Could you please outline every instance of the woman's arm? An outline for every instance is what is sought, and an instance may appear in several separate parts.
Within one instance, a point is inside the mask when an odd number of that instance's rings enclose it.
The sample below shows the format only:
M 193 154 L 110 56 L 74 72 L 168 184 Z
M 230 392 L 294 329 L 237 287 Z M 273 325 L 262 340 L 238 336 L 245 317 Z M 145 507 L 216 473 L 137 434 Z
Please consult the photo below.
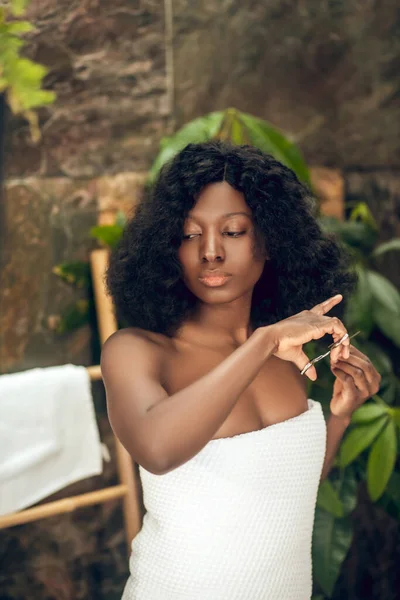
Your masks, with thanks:
M 345 327 L 338 319 L 325 316 L 333 306 L 342 300 L 342 296 L 338 295 L 314 307 L 271 325 L 257 328 L 247 341 L 208 373 L 180 391 L 170 396 L 160 383 L 163 363 L 163 350 L 141 330 L 132 328 L 120 330 L 112 335 L 103 346 L 101 368 L 106 390 L 109 419 L 115 433 L 136 462 L 156 473 L 165 473 L 179 466 L 197 454 L 209 441 L 226 419 L 243 392 L 253 380 L 269 357 L 274 354 L 279 358 L 292 362 L 300 369 L 309 361 L 301 346 L 309 341 L 323 337 L 327 333 L 333 334 L 335 341 L 342 340 L 343 344 L 333 349 L 331 354 L 336 360 L 341 355 L 348 359 L 349 351 L 349 339 Z M 315 367 L 311 367 L 306 375 L 314 380 L 316 376 Z
M 115 433 L 135 461 L 148 470 L 158 474 L 163 474 L 183 464 L 199 452 L 210 440 L 228 416 L 243 392 L 253 380 L 275 349 L 275 343 L 269 333 L 269 328 L 258 328 L 248 340 L 208 373 L 180 391 L 169 396 L 160 383 L 160 374 L 162 370 L 162 351 L 158 345 L 148 339 L 140 330 L 124 329 L 112 335 L 102 347 L 101 368 L 106 390 L 109 419 Z

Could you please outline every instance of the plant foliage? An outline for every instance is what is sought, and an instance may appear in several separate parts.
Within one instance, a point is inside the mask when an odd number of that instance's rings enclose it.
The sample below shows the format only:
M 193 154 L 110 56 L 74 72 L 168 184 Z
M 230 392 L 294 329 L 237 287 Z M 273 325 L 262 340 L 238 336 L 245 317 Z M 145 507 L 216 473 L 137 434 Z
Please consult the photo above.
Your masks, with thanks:
M 0 7 L 0 92 L 4 93 L 8 105 L 14 114 L 20 114 L 29 121 L 32 140 L 36 143 L 40 138 L 40 132 L 37 114 L 34 109 L 54 102 L 56 93 L 42 89 L 42 80 L 48 71 L 46 67 L 19 55 L 25 43 L 20 37 L 24 34 L 30 32 L 34 29 L 33 25 L 27 21 L 15 19 L 23 14 L 30 0 L 11 0 L 7 3 L 3 3 Z

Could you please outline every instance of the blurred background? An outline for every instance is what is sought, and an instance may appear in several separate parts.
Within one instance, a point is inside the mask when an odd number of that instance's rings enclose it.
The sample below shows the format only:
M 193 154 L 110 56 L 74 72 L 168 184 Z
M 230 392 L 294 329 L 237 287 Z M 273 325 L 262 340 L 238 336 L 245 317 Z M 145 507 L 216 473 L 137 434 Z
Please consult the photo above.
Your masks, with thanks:
M 245 0 L 23 0 L 1 3 L 0 67 L 1 103 L 1 199 L 0 374 L 69 363 L 88 366 L 99 362 L 100 346 L 90 276 L 85 266 L 92 249 L 114 243 L 126 216 L 140 198 L 150 171 L 185 143 L 215 136 L 257 143 L 297 169 L 314 190 L 326 223 L 352 250 L 364 284 L 347 318 L 364 332 L 364 347 L 386 375 L 383 397 L 385 416 L 399 426 L 400 288 L 400 99 L 400 11 L 394 0 L 271 0 L 267 2 Z M 0 600 L 118 599 L 129 574 L 121 504 L 118 500 L 0 531 Z M 386 468 L 384 451 L 379 468 L 386 473 L 383 481 L 368 481 L 368 453 L 379 431 L 362 445 L 336 467 L 350 465 L 344 485 L 340 469 L 331 477 L 332 489 L 346 510 L 337 513 L 327 499 L 321 514 L 324 560 L 315 566 L 315 598 L 394 600 L 400 598 L 400 483 L 397 445 Z M 117 482 L 112 434 L 108 425 L 102 383 L 97 381 L 92 388 L 100 434 L 112 454 L 101 476 L 89 478 L 55 494 L 51 500 L 100 488 Z M 33 62 L 18 62 L 9 49 L 13 37 L 20 39 L 19 56 Z M 29 22 L 30 26 L 5 30 L 5 23 Z

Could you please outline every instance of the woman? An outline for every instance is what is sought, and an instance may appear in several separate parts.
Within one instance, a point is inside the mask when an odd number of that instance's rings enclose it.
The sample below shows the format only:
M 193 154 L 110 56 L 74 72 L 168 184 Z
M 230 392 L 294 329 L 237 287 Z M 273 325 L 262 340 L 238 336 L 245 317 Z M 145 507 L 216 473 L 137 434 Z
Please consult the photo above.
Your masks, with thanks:
M 140 204 L 110 262 L 106 281 L 124 328 L 110 337 L 103 347 L 101 366 L 107 394 L 108 412 L 112 428 L 140 469 L 146 512 L 141 530 L 132 543 L 130 574 L 122 600 L 309 600 L 312 591 L 311 544 L 315 504 L 321 473 L 325 475 L 353 411 L 379 388 L 380 377 L 366 356 L 351 346 L 345 326 L 332 309 L 339 313 L 343 296 L 348 296 L 355 282 L 345 257 L 336 242 L 321 231 L 313 213 L 313 204 L 306 190 L 289 169 L 256 148 L 213 142 L 187 145 L 162 171 L 148 198 Z M 307 398 L 305 378 L 299 373 L 309 361 L 301 345 L 327 335 L 339 344 L 331 352 L 332 369 L 337 378 L 333 388 L 331 438 L 319 403 Z M 311 380 L 318 378 L 314 365 L 304 373 Z

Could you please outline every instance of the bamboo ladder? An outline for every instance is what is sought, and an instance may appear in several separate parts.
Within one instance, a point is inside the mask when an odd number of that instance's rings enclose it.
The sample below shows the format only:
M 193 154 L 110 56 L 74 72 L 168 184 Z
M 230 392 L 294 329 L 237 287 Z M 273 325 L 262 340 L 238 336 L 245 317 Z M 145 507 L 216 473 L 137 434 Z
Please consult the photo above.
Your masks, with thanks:
M 98 504 L 122 497 L 126 539 L 129 551 L 131 542 L 141 528 L 142 518 L 140 504 L 141 492 L 137 474 L 130 456 L 118 439 L 114 436 L 116 449 L 117 467 L 120 483 L 114 486 L 79 495 L 67 497 L 57 501 L 45 503 L 35 507 L 0 516 L 0 529 L 30 522 L 60 514 L 71 512 L 80 507 Z M 96 311 L 101 345 L 117 329 L 117 325 L 110 297 L 106 295 L 103 277 L 108 264 L 108 250 L 104 249 L 91 251 L 90 262 L 94 290 Z M 91 381 L 101 380 L 100 365 L 86 367 Z

